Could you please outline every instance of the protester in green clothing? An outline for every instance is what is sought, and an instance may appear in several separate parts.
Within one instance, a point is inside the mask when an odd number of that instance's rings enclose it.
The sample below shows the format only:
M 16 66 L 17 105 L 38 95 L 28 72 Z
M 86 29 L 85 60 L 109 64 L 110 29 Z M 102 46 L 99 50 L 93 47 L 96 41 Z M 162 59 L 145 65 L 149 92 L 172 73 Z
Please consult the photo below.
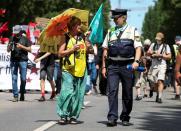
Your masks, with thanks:
M 60 43 L 59 54 L 62 58 L 63 62 L 62 63 L 62 88 L 60 94 L 57 98 L 57 113 L 60 117 L 61 118 L 59 122 L 62 124 L 70 123 L 75 124 L 77 123 L 77 119 L 79 116 L 83 103 L 85 90 L 86 82 L 87 71 L 86 70 L 86 54 L 89 52 L 93 51 L 91 44 L 87 41 L 81 32 L 81 21 L 80 19 L 76 17 L 72 17 L 70 21 L 67 25 L 68 27 L 69 33 L 65 34 L 65 36 L 61 39 L 64 39 Z

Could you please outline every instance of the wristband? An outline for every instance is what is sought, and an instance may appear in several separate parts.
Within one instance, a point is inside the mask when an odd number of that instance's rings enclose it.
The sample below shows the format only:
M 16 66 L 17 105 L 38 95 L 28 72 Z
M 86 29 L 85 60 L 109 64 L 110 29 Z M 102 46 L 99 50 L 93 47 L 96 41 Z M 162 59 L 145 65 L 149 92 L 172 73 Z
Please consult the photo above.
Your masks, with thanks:
M 139 64 L 141 62 L 138 60 L 133 61 Z

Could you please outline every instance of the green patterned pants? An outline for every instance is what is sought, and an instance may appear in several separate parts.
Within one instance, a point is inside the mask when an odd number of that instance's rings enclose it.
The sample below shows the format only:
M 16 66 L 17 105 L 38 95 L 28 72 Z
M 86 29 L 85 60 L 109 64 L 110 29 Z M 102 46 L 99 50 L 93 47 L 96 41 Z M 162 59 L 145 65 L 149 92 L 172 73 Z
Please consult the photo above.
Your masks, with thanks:
M 78 77 L 73 76 L 69 73 L 64 71 L 62 73 L 62 87 L 59 96 L 57 98 L 57 114 L 62 118 L 73 118 L 77 119 L 78 118 L 83 104 L 85 91 L 86 83 L 86 74 L 85 76 L 80 78 Z

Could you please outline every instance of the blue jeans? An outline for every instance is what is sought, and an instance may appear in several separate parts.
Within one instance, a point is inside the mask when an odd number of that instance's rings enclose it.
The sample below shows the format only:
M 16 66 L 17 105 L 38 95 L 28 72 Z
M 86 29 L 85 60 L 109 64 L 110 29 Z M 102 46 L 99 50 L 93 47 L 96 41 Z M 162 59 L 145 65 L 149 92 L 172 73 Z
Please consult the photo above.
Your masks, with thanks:
M 89 83 L 89 85 L 86 85 L 86 92 L 88 92 L 91 88 L 92 84 L 94 86 L 96 86 L 97 73 L 96 64 L 95 62 L 90 62 L 92 63 L 88 63 L 88 75 L 90 75 L 90 79 L 87 79 L 91 81 L 86 83 Z
M 12 85 L 13 93 L 14 97 L 18 97 L 18 82 L 17 84 L 18 78 L 18 69 L 20 70 L 20 72 L 19 70 L 21 82 L 20 87 L 20 93 L 23 94 L 25 93 L 26 80 L 27 68 L 27 61 L 17 62 L 12 62 L 12 60 L 10 64 L 11 68 L 12 80 Z
M 60 65 L 60 63 L 59 62 L 55 62 L 54 73 L 54 79 L 56 86 L 56 94 L 60 93 L 61 88 L 61 84 L 62 72 Z

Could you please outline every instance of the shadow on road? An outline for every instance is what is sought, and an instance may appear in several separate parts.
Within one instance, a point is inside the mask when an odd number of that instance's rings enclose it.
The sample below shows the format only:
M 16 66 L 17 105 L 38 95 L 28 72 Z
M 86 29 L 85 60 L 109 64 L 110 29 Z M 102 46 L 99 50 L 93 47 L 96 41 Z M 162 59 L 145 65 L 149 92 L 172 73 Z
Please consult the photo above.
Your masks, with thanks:
M 34 122 L 47 122 L 45 123 L 53 121 L 54 122 L 55 122 L 60 125 L 64 125 L 68 124 L 72 125 L 83 124 L 84 122 L 85 121 L 81 121 L 77 120 L 77 123 L 69 123 L 69 121 L 66 122 L 66 124 L 63 124 L 58 121 L 60 120 L 38 120 Z
M 143 122 L 137 129 L 147 130 L 152 131 L 180 131 L 181 129 L 181 105 L 177 105 L 173 106 L 158 106 L 153 108 L 157 108 L 162 109 L 158 112 L 147 112 L 147 114 L 143 117 L 136 117 L 136 119 L 144 120 Z
M 58 120 L 37 120 L 34 122 L 48 122 L 53 121 L 58 122 Z
M 107 126 L 107 121 L 98 121 L 96 122 Z M 123 122 L 118 122 L 116 123 L 121 125 L 122 123 Z

